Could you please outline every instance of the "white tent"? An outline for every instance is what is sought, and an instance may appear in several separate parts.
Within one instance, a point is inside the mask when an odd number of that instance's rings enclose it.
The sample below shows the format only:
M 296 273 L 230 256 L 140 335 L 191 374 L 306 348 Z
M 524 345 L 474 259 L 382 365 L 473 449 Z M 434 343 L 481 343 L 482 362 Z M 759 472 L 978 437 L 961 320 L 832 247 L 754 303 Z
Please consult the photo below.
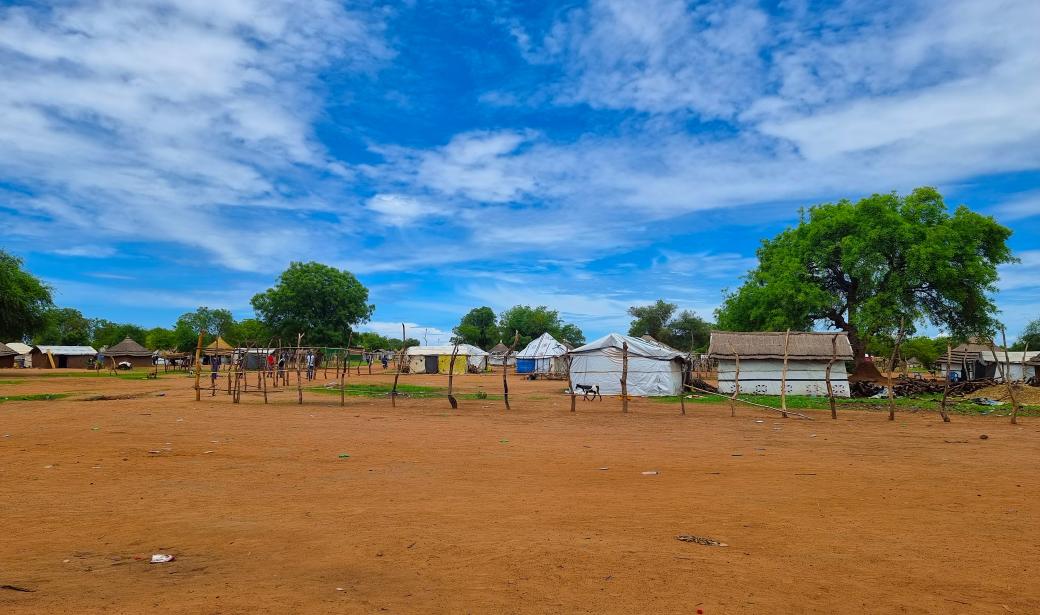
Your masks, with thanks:
M 571 351 L 570 377 L 574 385 L 598 386 L 602 394 L 621 394 L 620 381 L 623 367 L 622 344 L 628 342 L 628 356 L 627 390 L 629 395 L 642 396 L 660 396 L 677 395 L 681 393 L 684 357 L 682 353 L 638 338 L 612 333 Z
M 4 345 L 18 353 L 18 355 L 15 359 L 16 363 L 20 363 L 24 367 L 31 367 L 31 359 L 32 347 L 20 342 L 9 342 Z
M 455 345 L 441 345 L 439 346 L 412 346 L 407 349 L 405 359 L 409 368 L 409 373 L 448 373 L 450 365 L 450 358 L 454 351 Z M 467 367 L 480 371 L 486 371 L 488 367 L 488 360 L 489 354 L 478 347 L 467 344 L 458 344 L 455 368 L 455 373 L 466 373 Z
M 541 374 L 560 373 L 566 373 L 566 355 L 568 351 L 566 347 L 547 332 L 531 342 L 516 355 L 516 373 L 520 374 L 527 373 Z

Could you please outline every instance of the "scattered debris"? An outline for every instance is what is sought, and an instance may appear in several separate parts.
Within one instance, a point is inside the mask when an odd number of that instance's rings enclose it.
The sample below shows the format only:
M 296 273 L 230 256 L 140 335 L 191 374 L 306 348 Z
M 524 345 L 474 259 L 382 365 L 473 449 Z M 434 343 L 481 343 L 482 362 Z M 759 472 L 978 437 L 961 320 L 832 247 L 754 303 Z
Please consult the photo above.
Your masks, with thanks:
M 150 559 L 150 563 L 156 564 L 157 563 L 168 563 L 175 560 L 175 556 L 168 554 L 163 554 L 153 554 Z
M 679 535 L 675 538 L 680 541 L 708 546 L 717 546 L 724 547 L 729 546 L 725 543 L 723 543 L 714 539 L 692 535 Z
M 36 590 L 13 585 L 5 584 L 4 585 L 0 585 L 0 589 L 31 593 Z
M 991 398 L 983 397 L 977 397 L 969 400 L 978 405 L 989 406 L 996 406 L 1003 405 L 1003 402 Z
M 657 475 L 660 473 L 657 471 L 645 471 L 640 474 L 647 476 L 650 475 Z
M 944 440 L 945 443 L 968 443 L 968 440 Z
M 986 434 L 981 434 L 979 437 L 979 439 L 986 440 L 990 437 Z
M 609 470 L 609 467 L 599 467 L 598 470 L 603 471 Z
M 505 444 L 505 443 L 509 443 L 509 440 L 505 439 L 502 439 L 498 442 Z
M 339 458 L 343 459 L 350 458 L 350 455 L 345 453 L 341 453 L 343 454 L 339 454 L 338 457 Z

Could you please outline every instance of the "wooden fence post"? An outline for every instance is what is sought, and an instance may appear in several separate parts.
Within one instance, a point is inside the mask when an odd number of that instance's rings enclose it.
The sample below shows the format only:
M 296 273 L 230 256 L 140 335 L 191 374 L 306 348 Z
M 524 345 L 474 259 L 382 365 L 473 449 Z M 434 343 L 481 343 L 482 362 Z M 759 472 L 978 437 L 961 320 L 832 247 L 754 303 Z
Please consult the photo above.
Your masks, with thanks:
M 506 410 L 510 410 L 510 406 L 508 396 L 508 384 L 507 380 L 508 364 L 508 359 L 515 349 L 519 339 L 519 334 L 516 329 L 514 332 L 514 339 L 510 347 L 505 356 L 502 375 L 503 381 L 503 392 L 504 403 Z
M 895 415 L 894 384 L 892 377 L 892 373 L 895 366 L 895 362 L 905 331 L 905 319 L 901 318 L 899 331 L 888 367 L 888 381 L 889 421 L 895 421 Z
M 571 374 L 571 369 L 573 361 L 573 355 L 568 352 L 566 356 L 567 358 L 567 366 L 568 382 L 570 394 L 570 412 L 576 412 L 576 395 L 573 380 Z
M 454 344 L 449 364 L 448 387 L 448 400 L 452 409 L 457 409 L 459 404 L 453 394 L 453 387 L 454 367 L 458 353 L 458 341 L 456 340 Z
M 1012 404 L 1012 411 L 1010 419 L 1011 424 L 1017 424 L 1018 404 L 1015 396 L 1013 384 L 1010 377 L 1010 361 L 1006 346 L 1006 336 L 1004 327 L 1001 327 L 1002 341 L 1005 351 L 1005 358 L 1007 362 L 1007 367 L 1002 369 L 1009 396 Z M 1000 363 L 998 358 L 994 349 L 994 358 L 999 365 Z
M 781 386 L 781 414 L 783 418 L 787 418 L 786 393 L 788 365 L 789 347 L 790 329 L 787 329 L 785 336 Z
M 628 407 L 627 383 L 628 361 L 628 347 L 627 342 L 623 342 L 622 349 L 623 368 L 620 381 L 622 401 L 622 407 L 623 413 L 628 413 Z
M 832 367 L 837 360 L 836 351 L 836 346 L 837 334 L 832 336 L 832 356 L 826 367 L 825 378 L 827 391 L 832 419 L 836 419 L 836 405 L 831 381 Z
M 201 353 L 204 333 L 200 330 L 195 356 L 195 379 L 196 401 L 200 401 L 201 397 L 200 386 Z
M 341 407 L 345 406 L 345 395 L 346 375 L 346 371 L 340 371 L 339 375 L 340 394 L 340 402 Z M 352 340 L 352 331 L 348 331 L 348 338 L 347 342 L 348 354 Z
M 391 394 L 392 407 L 396 407 L 396 401 L 398 381 L 401 373 L 401 365 L 406 355 L 405 354 L 406 349 L 405 347 L 406 335 L 405 324 L 402 322 L 402 342 L 401 347 L 396 357 L 396 370 L 394 382 Z M 349 357 L 349 347 L 347 351 Z
M 735 362 L 734 391 L 730 401 L 731 417 L 735 417 L 735 401 L 739 399 L 740 385 L 739 374 L 740 376 L 740 363 L 739 354 L 735 352 L 734 354 Z
M 298 333 L 298 337 L 295 357 L 298 394 L 298 404 L 302 405 L 303 401 L 302 390 L 302 383 L 300 361 L 300 352 L 303 333 Z
M 952 365 L 952 347 L 948 342 L 947 347 L 947 354 L 946 369 L 944 387 L 940 408 L 940 414 L 944 422 L 950 422 L 950 418 L 946 410 L 946 406 L 949 390 L 950 376 Z

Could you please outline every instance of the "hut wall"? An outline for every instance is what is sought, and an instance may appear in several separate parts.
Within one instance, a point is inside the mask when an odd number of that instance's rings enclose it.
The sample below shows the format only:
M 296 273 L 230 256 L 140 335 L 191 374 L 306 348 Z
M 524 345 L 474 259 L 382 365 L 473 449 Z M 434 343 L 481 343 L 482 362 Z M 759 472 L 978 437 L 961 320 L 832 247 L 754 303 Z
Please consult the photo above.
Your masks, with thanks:
M 105 367 L 110 367 L 113 358 L 117 364 L 123 362 L 130 362 L 133 368 L 150 368 L 153 366 L 152 357 L 128 356 L 105 356 Z
M 462 355 L 460 354 L 456 356 L 456 361 L 454 367 L 454 374 L 463 374 L 467 373 L 468 355 Z M 440 373 L 447 374 L 451 365 L 451 359 L 450 355 L 440 355 L 438 358 L 438 370 Z
M 780 395 L 783 376 L 783 360 L 740 360 L 740 390 L 742 394 Z M 819 361 L 789 360 L 786 382 L 787 395 L 808 395 L 827 396 L 826 371 L 827 361 Z M 735 364 L 733 360 L 720 359 L 718 363 L 718 387 L 721 394 L 732 394 L 735 389 Z M 831 379 L 833 392 L 836 397 L 850 397 L 850 391 L 844 362 L 838 361 L 832 366 Z
M 15 361 L 16 355 L 8 355 L 6 356 L 0 356 L 0 368 L 13 368 L 15 365 Z
M 407 356 L 409 373 L 416 374 L 420 374 L 425 373 L 425 356 L 409 354 Z

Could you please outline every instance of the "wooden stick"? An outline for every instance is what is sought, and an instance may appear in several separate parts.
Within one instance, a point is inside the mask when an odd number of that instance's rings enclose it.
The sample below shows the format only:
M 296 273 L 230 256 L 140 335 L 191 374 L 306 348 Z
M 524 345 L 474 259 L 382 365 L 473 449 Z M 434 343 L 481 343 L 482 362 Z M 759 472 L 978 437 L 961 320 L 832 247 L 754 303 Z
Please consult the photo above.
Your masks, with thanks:
M 200 330 L 195 356 L 195 379 L 196 401 L 200 401 L 201 397 L 200 388 L 200 378 L 201 356 L 202 345 L 204 333 Z
M 569 389 L 570 393 L 570 412 L 576 412 L 576 394 L 571 373 L 571 369 L 573 361 L 573 356 L 569 352 L 566 356 Z
M 508 397 L 508 384 L 507 380 L 508 366 L 508 359 L 509 357 L 515 349 L 519 339 L 519 334 L 517 330 L 514 331 L 514 339 L 510 347 L 505 356 L 503 370 L 502 374 L 504 395 L 503 396 L 506 411 L 511 410 Z
M 303 333 L 298 333 L 298 338 L 295 356 L 298 394 L 298 404 L 302 405 L 303 401 L 302 390 L 302 383 L 300 359 L 301 341 L 302 341 Z
M 392 407 L 396 407 L 396 401 L 398 381 L 401 371 L 401 365 L 405 356 L 405 343 L 406 339 L 405 324 L 402 322 L 402 342 L 401 347 L 396 357 L 397 367 L 393 387 L 391 393 L 391 397 Z M 349 356 L 349 348 L 348 350 L 348 358 Z
M 832 367 L 837 360 L 836 349 L 836 342 L 838 335 L 836 334 L 832 336 L 832 356 L 826 367 L 825 378 L 830 410 L 832 419 L 837 419 L 836 408 L 836 404 L 833 392 L 831 377 Z
M 1001 326 L 1002 341 L 1005 351 L 1005 358 L 1008 363 L 1006 369 L 1002 369 L 1005 375 L 1005 381 L 1012 404 L 1011 424 L 1017 424 L 1018 404 L 1015 396 L 1013 384 L 1010 377 L 1010 361 L 1007 349 L 1005 329 Z M 996 358 L 996 353 L 994 350 L 994 358 Z
M 346 375 L 346 371 L 341 371 L 339 380 L 340 388 L 340 402 L 341 407 L 345 406 L 345 395 Z M 349 349 L 352 339 L 352 331 L 348 331 L 348 340 L 347 348 Z
M 739 400 L 740 384 L 739 376 L 740 372 L 740 362 L 738 353 L 734 353 L 735 361 L 735 369 L 734 392 L 730 401 L 731 417 L 735 417 L 735 400 Z
M 781 413 L 784 418 L 787 418 L 786 409 L 786 383 L 788 367 L 789 345 L 790 331 L 789 327 L 785 334 L 782 374 L 781 389 Z
M 947 347 L 948 352 L 946 364 L 947 368 L 946 370 L 943 395 L 940 407 L 940 414 L 944 422 L 950 422 L 950 418 L 946 410 L 946 406 L 949 390 L 952 356 L 952 346 L 948 342 Z
M 623 413 L 628 413 L 627 377 L 628 369 L 628 347 L 627 342 L 623 342 L 622 349 L 623 368 L 620 381 L 622 401 L 622 409 Z
M 892 373 L 895 366 L 895 361 L 905 330 L 905 319 L 901 317 L 899 332 L 896 340 L 888 367 L 888 381 L 889 421 L 895 421 L 895 416 L 894 385 L 892 377 Z
M 456 340 L 454 345 L 449 364 L 448 387 L 448 400 L 452 409 L 458 409 L 458 403 L 456 399 L 453 395 L 453 387 L 454 367 L 458 352 L 458 341 Z
M 743 398 L 736 398 L 736 401 L 757 407 L 777 412 L 781 412 L 780 409 L 742 399 Z M 715 395 L 719 395 L 718 391 L 714 391 L 692 386 L 694 385 L 685 385 L 692 391 L 696 391 Z M 785 413 L 807 420 L 813 420 L 811 417 L 789 410 Z
M 686 416 L 685 399 L 684 391 L 682 386 L 680 386 L 679 396 L 681 415 Z M 685 384 L 688 372 L 688 369 L 690 366 L 688 361 L 684 361 L 682 370 L 681 375 L 681 384 Z

